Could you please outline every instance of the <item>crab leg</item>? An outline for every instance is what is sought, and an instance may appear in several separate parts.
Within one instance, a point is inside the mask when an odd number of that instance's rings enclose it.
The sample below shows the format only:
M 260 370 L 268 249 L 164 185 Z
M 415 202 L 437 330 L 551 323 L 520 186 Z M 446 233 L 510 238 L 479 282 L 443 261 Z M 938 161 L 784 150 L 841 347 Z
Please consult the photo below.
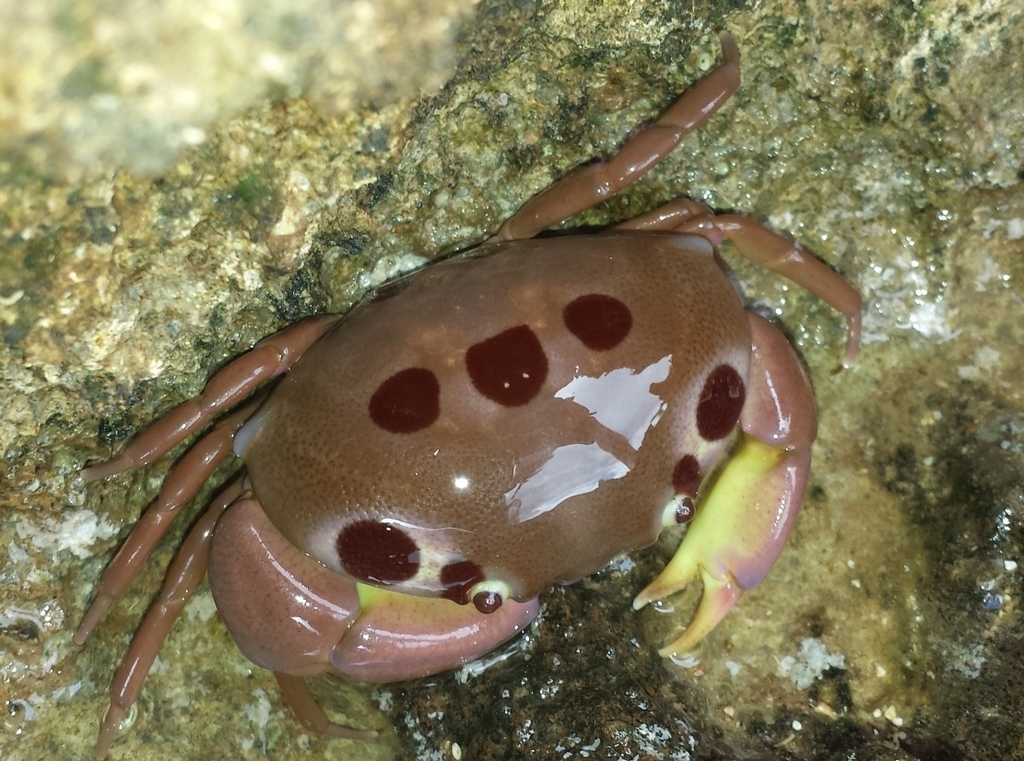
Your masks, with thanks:
M 331 721 L 319 704 L 309 687 L 306 678 L 281 671 L 274 671 L 273 673 L 281 691 L 283 699 L 300 724 L 309 731 L 324 736 L 366 741 L 374 739 L 378 733 L 374 730 L 362 730 L 343 726 Z
M 166 532 L 182 507 L 193 499 L 218 466 L 232 454 L 233 436 L 262 400 L 263 396 L 235 411 L 195 444 L 169 472 L 156 499 L 145 511 L 103 573 L 94 600 L 86 612 L 73 638 L 75 643 L 81 645 L 86 641 L 109 607 L 124 595 L 137 576 L 143 564 Z
M 158 653 L 174 624 L 206 574 L 209 548 L 215 525 L 223 512 L 241 493 L 241 481 L 233 481 L 200 517 L 188 534 L 176 553 L 169 568 L 159 595 L 148 610 L 133 637 L 132 641 L 110 686 L 110 706 L 101 724 L 94 756 L 100 760 L 104 759 L 117 734 L 118 726 L 137 699 Z
M 680 227 L 687 221 L 695 217 L 713 216 L 711 209 L 703 204 L 686 198 L 681 198 L 669 202 L 651 211 L 609 228 L 607 232 L 624 231 L 663 231 L 674 230 Z
M 707 206 L 688 199 L 678 199 L 636 218 L 612 227 L 609 231 L 674 231 L 699 235 L 716 247 L 724 240 L 730 241 L 741 256 L 790 280 L 824 301 L 845 317 L 847 325 L 847 338 L 844 365 L 851 365 L 860 347 L 862 300 L 858 291 L 839 275 L 806 251 L 796 242 L 749 218 L 733 214 L 715 215 Z
M 287 371 L 306 350 L 340 320 L 340 316 L 333 315 L 303 320 L 258 342 L 251 351 L 231 362 L 210 379 L 202 394 L 179 405 L 128 444 L 119 457 L 85 468 L 81 474 L 87 481 L 97 479 L 152 463 L 219 414 L 231 408 L 249 396 L 261 383 Z
M 617 154 L 608 161 L 580 167 L 532 198 L 512 217 L 503 224 L 492 240 L 500 241 L 530 238 L 550 226 L 597 204 L 637 180 L 667 156 L 685 136 L 717 112 L 739 86 L 739 50 L 733 37 L 726 32 L 720 36 L 723 63 L 696 84 L 681 97 L 656 121 L 626 140 Z
M 808 478 L 811 445 L 816 433 L 816 419 L 810 386 L 794 350 L 778 330 L 752 313 L 749 317 L 753 347 L 748 394 L 741 418 L 741 432 L 738 448 L 710 488 L 672 561 L 633 601 L 635 610 L 677 592 L 699 577 L 705 589 L 695 615 L 683 634 L 660 650 L 663 656 L 690 651 L 718 624 L 742 594 L 762 581 L 781 553 L 799 511 Z
M 716 248 L 723 238 L 729 240 L 743 257 L 788 279 L 821 299 L 845 317 L 847 327 L 847 338 L 844 365 L 851 366 L 858 352 L 861 334 L 862 299 L 858 291 L 833 270 L 809 253 L 793 240 L 777 233 L 753 219 L 731 214 L 692 218 L 678 227 L 681 232 L 692 232 L 707 237 Z

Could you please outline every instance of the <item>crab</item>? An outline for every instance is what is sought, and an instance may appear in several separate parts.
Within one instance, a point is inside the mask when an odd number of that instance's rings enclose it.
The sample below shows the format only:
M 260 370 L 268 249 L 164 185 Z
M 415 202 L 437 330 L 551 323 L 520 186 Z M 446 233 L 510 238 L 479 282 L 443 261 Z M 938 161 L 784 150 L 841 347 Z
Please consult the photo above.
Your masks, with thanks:
M 700 580 L 704 592 L 688 626 L 662 653 L 688 652 L 719 623 L 743 592 L 759 584 L 782 551 L 805 491 L 817 421 L 809 382 L 794 350 L 775 326 L 744 308 L 716 248 L 721 243 L 807 289 L 846 317 L 846 362 L 852 362 L 859 344 L 861 299 L 854 287 L 791 240 L 750 219 L 681 199 L 596 235 L 534 236 L 635 182 L 721 107 L 739 85 L 739 48 L 728 33 L 721 35 L 722 62 L 649 126 L 636 132 L 610 160 L 581 167 L 529 201 L 486 242 L 385 285 L 345 314 L 307 318 L 271 336 L 212 376 L 201 395 L 178 406 L 127 445 L 119 457 L 84 469 L 85 479 L 97 479 L 150 464 L 208 424 L 213 424 L 170 471 L 159 493 L 108 566 L 74 639 L 84 644 L 110 605 L 123 596 L 166 529 L 221 463 L 236 454 L 246 467 L 203 511 L 177 553 L 111 684 L 109 709 L 101 724 L 96 755 L 104 758 L 175 620 L 206 575 L 220 616 L 244 655 L 273 673 L 293 714 L 310 731 L 365 741 L 376 733 L 331 722 L 311 694 L 305 678 L 328 670 L 361 682 L 392 682 L 444 671 L 482 656 L 527 626 L 538 613 L 538 594 L 596 572 L 621 553 L 652 544 L 665 527 L 689 523 L 676 555 L 632 603 L 637 610 Z

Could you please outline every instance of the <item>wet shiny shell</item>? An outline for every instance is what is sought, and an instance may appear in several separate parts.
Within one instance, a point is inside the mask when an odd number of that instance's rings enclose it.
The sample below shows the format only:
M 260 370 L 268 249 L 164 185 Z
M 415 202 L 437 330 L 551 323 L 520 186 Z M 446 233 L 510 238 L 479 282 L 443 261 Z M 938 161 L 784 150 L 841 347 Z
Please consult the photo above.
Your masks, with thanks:
M 255 494 L 271 520 L 290 541 L 331 568 L 361 580 L 468 603 L 471 588 L 482 580 L 503 582 L 517 600 L 532 597 L 552 583 L 572 581 L 599 569 L 618 553 L 654 542 L 663 525 L 663 513 L 675 494 L 693 494 L 722 451 L 741 413 L 751 340 L 745 312 L 706 241 L 691 236 L 611 235 L 498 243 L 426 268 L 393 296 L 363 302 L 301 358 L 235 440 L 246 461 Z

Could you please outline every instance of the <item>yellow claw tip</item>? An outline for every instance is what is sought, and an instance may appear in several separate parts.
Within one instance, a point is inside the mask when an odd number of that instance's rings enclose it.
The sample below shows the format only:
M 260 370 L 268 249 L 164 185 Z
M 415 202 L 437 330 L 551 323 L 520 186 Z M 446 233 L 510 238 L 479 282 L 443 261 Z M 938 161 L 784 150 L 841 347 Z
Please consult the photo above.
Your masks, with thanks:
M 685 630 L 673 641 L 659 649 L 659 654 L 663 657 L 679 657 L 692 652 L 722 620 L 742 594 L 743 590 L 730 574 L 723 579 L 715 579 L 704 570 L 703 575 L 704 590 L 696 611 Z
M 696 562 L 685 552 L 677 552 L 677 554 L 661 572 L 640 592 L 636 596 L 633 601 L 633 610 L 638 610 L 653 602 L 665 599 L 687 587 L 690 583 L 699 579 L 703 571 Z
M 688 627 L 674 640 L 658 649 L 659 655 L 664 658 L 679 659 L 694 653 L 710 631 L 710 629 L 700 625 L 700 621 L 695 618 Z
M 658 653 L 660 657 L 678 661 L 694 654 L 699 642 L 692 642 L 684 641 L 681 636 L 679 639 L 659 649 Z

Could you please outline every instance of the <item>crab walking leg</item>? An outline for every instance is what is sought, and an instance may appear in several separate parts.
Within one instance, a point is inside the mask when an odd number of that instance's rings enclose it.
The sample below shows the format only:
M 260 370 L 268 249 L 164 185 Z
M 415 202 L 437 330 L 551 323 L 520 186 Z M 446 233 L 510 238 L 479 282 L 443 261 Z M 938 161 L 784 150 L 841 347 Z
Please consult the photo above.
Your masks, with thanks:
M 737 215 L 724 215 L 692 218 L 677 228 L 681 231 L 704 235 L 716 248 L 723 238 L 729 240 L 743 257 L 788 279 L 820 298 L 845 317 L 847 328 L 847 338 L 844 363 L 847 367 L 852 364 L 859 350 L 861 331 L 862 300 L 859 292 L 837 273 L 805 250 L 800 244 L 785 236 L 781 235 L 752 219 Z
M 103 573 L 95 598 L 87 610 L 73 639 L 76 644 L 83 644 L 111 605 L 125 594 L 139 573 L 144 563 L 179 513 L 180 508 L 192 500 L 219 465 L 232 454 L 233 436 L 258 405 L 262 397 L 231 414 L 194 445 L 170 471 L 164 481 L 158 496 L 146 510 Z
M 667 203 L 649 212 L 609 228 L 607 232 L 640 231 L 669 231 L 678 228 L 687 221 L 695 217 L 713 216 L 711 209 L 703 204 L 686 198 L 681 198 Z
M 176 553 L 167 573 L 159 595 L 147 611 L 110 685 L 110 706 L 101 724 L 94 757 L 103 760 L 116 736 L 119 725 L 138 698 L 145 680 L 171 628 L 198 587 L 206 573 L 209 545 L 217 521 L 223 512 L 241 493 L 240 481 L 232 482 L 200 517 L 188 534 Z
M 717 112 L 738 88 L 740 78 L 738 45 L 730 34 L 724 32 L 721 36 L 723 63 L 696 84 L 682 96 L 654 123 L 641 129 L 624 143 L 618 153 L 609 160 L 578 168 L 531 199 L 512 217 L 503 224 L 492 240 L 497 241 L 531 238 L 548 227 L 592 206 L 613 195 L 640 178 L 676 148 L 683 138 Z
M 858 353 L 861 334 L 862 300 L 859 292 L 839 275 L 792 240 L 749 218 L 730 214 L 716 216 L 707 206 L 688 199 L 678 199 L 645 214 L 611 228 L 610 231 L 638 230 L 651 231 L 675 231 L 699 235 L 709 240 L 716 249 L 723 240 L 730 240 L 741 256 L 790 280 L 823 300 L 844 316 L 847 324 L 847 340 L 844 364 L 850 366 Z
M 340 316 L 333 315 L 307 319 L 286 328 L 258 342 L 252 350 L 230 363 L 211 378 L 200 395 L 179 405 L 128 444 L 120 456 L 84 469 L 81 474 L 87 480 L 94 480 L 148 464 L 159 458 L 219 414 L 231 408 L 246 398 L 262 383 L 287 371 L 304 352 L 340 320 Z
M 811 445 L 816 434 L 816 419 L 810 386 L 794 350 L 781 333 L 762 318 L 749 314 L 753 349 L 747 398 L 741 418 L 741 433 L 738 447 L 701 503 L 677 553 L 661 573 L 633 600 L 635 609 L 675 593 L 699 577 L 704 585 L 703 595 L 691 623 L 678 638 L 661 649 L 662 656 L 690 651 L 719 623 L 745 590 L 751 589 L 763 580 L 781 553 L 799 511 L 808 478 Z
M 306 730 L 321 735 L 359 741 L 368 741 L 374 739 L 378 733 L 374 730 L 362 730 L 340 725 L 331 721 L 317 701 L 304 677 L 293 675 L 286 672 L 274 671 L 274 675 L 286 704 L 299 722 Z

